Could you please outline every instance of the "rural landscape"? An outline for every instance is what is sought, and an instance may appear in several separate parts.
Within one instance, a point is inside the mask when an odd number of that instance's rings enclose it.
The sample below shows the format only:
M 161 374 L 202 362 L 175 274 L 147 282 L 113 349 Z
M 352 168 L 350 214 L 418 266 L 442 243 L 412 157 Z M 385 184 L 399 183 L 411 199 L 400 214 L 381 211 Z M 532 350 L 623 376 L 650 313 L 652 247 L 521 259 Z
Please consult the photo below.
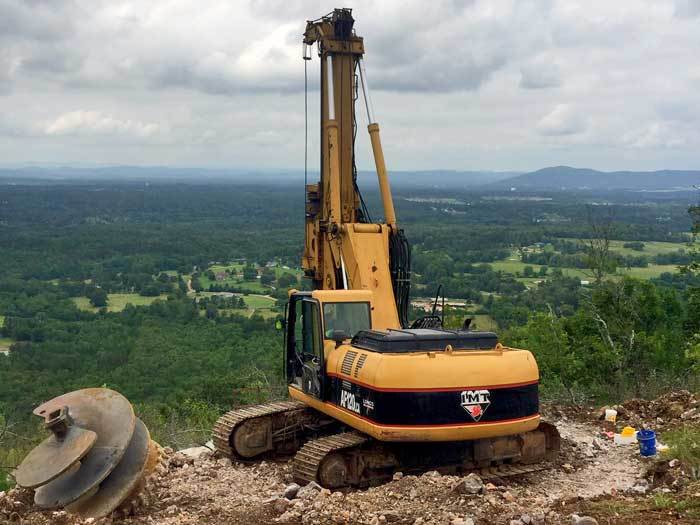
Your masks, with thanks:
M 154 0 L 0 0 L 0 525 L 700 525 L 700 0 L 382 0 L 355 0 L 345 7 L 318 0 Z
M 215 418 L 229 408 L 284 396 L 281 356 L 282 337 L 274 322 L 283 316 L 288 288 L 309 289 L 299 265 L 302 196 L 293 183 L 260 185 L 191 180 L 177 183 L 87 178 L 57 181 L 21 178 L 7 172 L 3 173 L 0 227 L 3 250 L 0 309 L 3 318 L 0 362 L 1 466 L 16 465 L 41 435 L 38 420 L 29 414 L 38 403 L 68 390 L 104 385 L 126 394 L 158 443 L 176 450 L 208 441 Z M 602 188 L 561 190 L 542 180 L 542 189 L 402 185 L 400 173 L 395 178 L 395 203 L 413 251 L 411 318 L 432 309 L 439 284 L 445 297 L 445 323 L 456 328 L 468 317 L 477 329 L 496 331 L 502 343 L 531 350 L 539 362 L 543 403 L 577 421 L 576 411 L 698 389 L 700 374 L 700 281 L 694 233 L 697 228 L 697 192 L 691 188 L 662 193 Z M 659 437 L 683 455 L 687 470 L 698 467 L 698 419 L 637 421 L 669 429 Z M 700 516 L 694 493 L 680 492 L 632 505 L 632 517 L 648 508 L 672 507 L 689 523 Z M 379 210 L 378 194 L 366 192 L 369 209 Z M 692 396 L 683 400 L 682 413 L 692 410 Z M 13 483 L 4 470 L 4 490 Z

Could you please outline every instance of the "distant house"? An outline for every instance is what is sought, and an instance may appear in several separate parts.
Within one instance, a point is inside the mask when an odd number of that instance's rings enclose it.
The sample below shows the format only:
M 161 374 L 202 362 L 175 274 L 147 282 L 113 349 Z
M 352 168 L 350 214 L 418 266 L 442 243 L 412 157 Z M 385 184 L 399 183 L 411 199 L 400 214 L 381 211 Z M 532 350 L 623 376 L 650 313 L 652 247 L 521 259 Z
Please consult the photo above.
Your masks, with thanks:
M 216 272 L 215 277 L 216 281 L 223 281 L 227 279 L 228 275 L 228 274 L 226 271 Z
M 431 313 L 433 309 L 434 305 L 434 299 L 416 299 L 411 302 L 412 306 L 417 309 L 420 309 L 427 313 Z M 448 300 L 444 303 L 446 307 L 459 308 L 463 308 L 468 306 L 468 301 Z M 439 301 L 436 307 L 436 311 L 442 311 L 442 303 Z

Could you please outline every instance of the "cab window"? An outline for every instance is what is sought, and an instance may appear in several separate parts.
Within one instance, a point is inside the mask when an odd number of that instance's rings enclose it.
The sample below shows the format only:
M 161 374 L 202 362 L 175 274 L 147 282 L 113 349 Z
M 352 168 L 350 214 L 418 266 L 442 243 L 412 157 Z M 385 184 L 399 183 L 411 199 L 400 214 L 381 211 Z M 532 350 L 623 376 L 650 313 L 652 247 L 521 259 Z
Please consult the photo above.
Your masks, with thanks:
M 319 356 L 321 348 L 320 339 L 320 321 L 318 311 L 318 304 L 314 301 L 306 299 L 298 302 L 296 306 L 296 319 L 294 327 L 295 335 L 295 350 L 297 354 L 309 356 Z
M 336 302 L 336 303 L 323 303 L 324 325 L 325 338 L 333 338 L 333 332 L 337 330 L 342 331 L 350 338 L 357 334 L 359 331 L 371 329 L 370 304 L 367 302 Z

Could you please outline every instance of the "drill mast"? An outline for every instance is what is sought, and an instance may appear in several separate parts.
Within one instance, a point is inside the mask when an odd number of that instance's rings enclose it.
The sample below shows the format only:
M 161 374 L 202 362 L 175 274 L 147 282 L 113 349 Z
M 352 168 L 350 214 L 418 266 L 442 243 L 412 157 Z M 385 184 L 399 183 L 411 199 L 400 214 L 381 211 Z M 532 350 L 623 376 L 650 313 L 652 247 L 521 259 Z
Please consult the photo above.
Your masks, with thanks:
M 379 324 L 389 328 L 399 328 L 407 325 L 408 295 L 410 280 L 410 251 L 402 230 L 398 230 L 379 134 L 379 127 L 374 118 L 362 58 L 364 54 L 364 40 L 355 34 L 351 9 L 336 9 L 330 14 L 308 23 L 303 38 L 305 60 L 310 60 L 312 46 L 316 43 L 321 63 L 320 91 L 321 95 L 321 180 L 316 184 L 307 185 L 305 244 L 302 266 L 307 277 L 312 278 L 315 289 L 330 290 L 355 289 L 373 291 L 382 311 L 376 313 Z M 370 135 L 384 211 L 384 223 L 371 223 L 358 188 L 355 159 L 356 107 L 360 87 L 369 122 L 368 131 Z

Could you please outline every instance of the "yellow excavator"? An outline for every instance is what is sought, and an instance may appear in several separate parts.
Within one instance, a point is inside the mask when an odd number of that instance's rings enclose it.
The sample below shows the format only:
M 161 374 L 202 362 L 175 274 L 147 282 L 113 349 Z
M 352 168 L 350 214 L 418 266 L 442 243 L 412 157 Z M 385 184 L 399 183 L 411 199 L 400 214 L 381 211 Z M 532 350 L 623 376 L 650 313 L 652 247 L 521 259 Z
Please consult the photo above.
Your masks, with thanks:
M 328 488 L 369 486 L 391 479 L 395 472 L 417 472 L 435 469 L 456 472 L 477 470 L 505 476 L 537 470 L 559 450 L 559 434 L 553 425 L 540 421 L 538 391 L 539 369 L 531 352 L 502 346 L 494 333 L 470 330 L 468 321 L 460 330 L 446 330 L 439 315 L 430 315 L 409 323 L 410 250 L 402 229 L 398 227 L 377 124 L 375 120 L 363 62 L 364 40 L 356 35 L 351 9 L 336 9 L 327 16 L 308 22 L 303 37 L 303 59 L 310 60 L 314 45 L 320 58 L 321 136 L 320 182 L 306 186 L 305 243 L 301 267 L 313 284 L 313 292 L 290 290 L 284 323 L 284 365 L 290 400 L 239 408 L 222 415 L 214 427 L 213 440 L 219 453 L 243 461 L 271 455 L 295 454 L 291 464 L 295 480 L 303 484 L 314 481 Z M 373 223 L 358 188 L 355 158 L 356 119 L 355 106 L 362 93 L 385 219 Z

